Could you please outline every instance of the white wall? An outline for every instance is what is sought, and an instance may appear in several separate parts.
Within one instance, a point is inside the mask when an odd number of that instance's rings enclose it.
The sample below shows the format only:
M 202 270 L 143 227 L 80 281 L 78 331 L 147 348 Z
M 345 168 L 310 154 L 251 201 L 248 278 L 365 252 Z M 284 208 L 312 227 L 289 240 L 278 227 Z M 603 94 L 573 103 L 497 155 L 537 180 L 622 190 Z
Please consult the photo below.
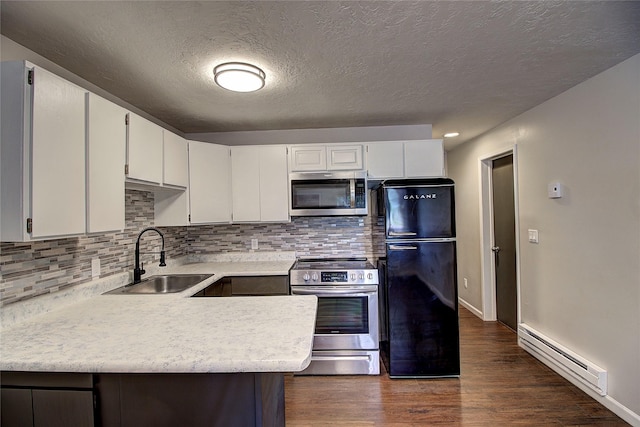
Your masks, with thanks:
M 640 423 L 640 57 L 637 55 L 515 118 L 471 142 L 462 145 L 448 153 L 448 173 L 457 183 L 457 217 L 460 279 L 468 277 L 468 290 L 459 285 L 459 296 L 478 310 L 482 309 L 480 245 L 480 207 L 479 158 L 517 144 L 518 188 L 520 247 L 521 320 L 609 371 L 609 396 L 602 402 L 614 408 L 632 423 Z M 548 199 L 547 184 L 556 180 L 564 184 L 566 195 L 560 199 Z M 540 244 L 531 244 L 525 239 L 529 228 L 540 230 Z
M 107 92 L 99 87 L 76 75 L 58 65 L 44 57 L 25 47 L 0 34 L 0 61 L 21 61 L 26 60 L 49 71 L 110 101 L 153 122 L 166 129 L 182 136 L 182 132 L 170 126 L 147 113 L 121 99 Z
M 409 140 L 419 140 L 432 138 L 432 124 L 422 124 L 420 125 L 383 126 L 311 129 L 270 130 L 210 133 L 195 133 L 185 134 L 186 139 L 230 145 L 275 144 L 327 143 L 340 142 L 363 142 Z

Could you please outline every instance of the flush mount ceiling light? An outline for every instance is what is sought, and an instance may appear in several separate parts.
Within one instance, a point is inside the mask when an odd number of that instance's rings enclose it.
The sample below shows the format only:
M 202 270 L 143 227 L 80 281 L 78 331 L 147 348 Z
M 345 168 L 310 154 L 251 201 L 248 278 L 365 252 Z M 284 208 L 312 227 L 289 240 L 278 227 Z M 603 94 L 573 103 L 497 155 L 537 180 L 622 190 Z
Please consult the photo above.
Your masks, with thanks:
M 449 133 L 445 133 L 444 136 L 446 138 L 451 138 L 459 136 L 459 132 L 451 132 Z
M 215 82 L 221 87 L 230 91 L 243 92 L 251 92 L 256 91 L 264 87 L 266 75 L 261 69 L 250 64 L 237 62 L 230 62 L 218 65 L 213 69 Z

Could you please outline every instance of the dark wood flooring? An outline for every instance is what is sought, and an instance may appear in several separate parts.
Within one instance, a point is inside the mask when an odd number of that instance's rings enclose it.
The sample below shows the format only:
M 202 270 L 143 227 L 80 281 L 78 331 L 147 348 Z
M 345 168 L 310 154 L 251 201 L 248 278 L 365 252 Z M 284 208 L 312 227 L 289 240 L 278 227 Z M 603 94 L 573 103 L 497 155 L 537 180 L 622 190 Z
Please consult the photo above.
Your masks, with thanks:
M 518 347 L 515 332 L 496 322 L 484 322 L 462 307 L 460 313 L 461 335 L 461 377 L 457 379 L 390 379 L 385 371 L 381 376 L 285 376 L 286 423 L 288 427 L 394 426 L 398 427 L 439 425 L 462 426 L 501 426 L 520 425 L 543 426 L 565 426 L 588 425 L 615 426 L 629 425 L 614 414 Z

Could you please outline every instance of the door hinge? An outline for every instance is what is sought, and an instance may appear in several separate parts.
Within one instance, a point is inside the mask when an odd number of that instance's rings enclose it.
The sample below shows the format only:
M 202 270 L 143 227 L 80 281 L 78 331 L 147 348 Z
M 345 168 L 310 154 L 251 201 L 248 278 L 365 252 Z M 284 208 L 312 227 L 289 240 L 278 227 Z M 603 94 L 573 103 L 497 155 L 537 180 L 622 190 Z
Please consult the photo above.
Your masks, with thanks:
M 126 164 L 125 163 L 124 168 L 125 175 L 128 175 L 129 173 L 129 166 L 130 165 Z
M 29 69 L 27 77 L 27 82 L 29 85 L 33 85 L 34 77 L 34 71 Z
M 191 222 L 191 216 L 189 213 L 188 217 L 188 221 Z
M 32 227 L 33 223 L 32 218 L 27 218 L 26 227 L 27 233 L 32 233 Z
M 125 116 L 125 125 L 129 125 L 129 115 L 128 112 Z

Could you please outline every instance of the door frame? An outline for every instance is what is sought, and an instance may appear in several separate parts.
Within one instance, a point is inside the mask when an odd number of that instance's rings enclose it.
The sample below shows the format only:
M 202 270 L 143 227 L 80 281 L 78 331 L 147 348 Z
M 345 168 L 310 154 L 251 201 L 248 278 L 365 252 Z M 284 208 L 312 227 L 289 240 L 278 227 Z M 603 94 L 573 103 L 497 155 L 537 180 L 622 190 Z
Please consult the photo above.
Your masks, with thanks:
M 493 187 L 492 178 L 493 160 L 509 155 L 513 155 L 514 191 L 516 265 L 517 317 L 517 324 L 521 323 L 520 261 L 520 254 L 519 199 L 517 143 L 513 145 L 478 157 L 480 194 L 480 222 L 481 274 L 482 317 L 484 321 L 496 321 L 497 317 L 495 256 L 491 248 L 494 244 L 494 232 L 493 219 L 494 215 L 493 200 Z

